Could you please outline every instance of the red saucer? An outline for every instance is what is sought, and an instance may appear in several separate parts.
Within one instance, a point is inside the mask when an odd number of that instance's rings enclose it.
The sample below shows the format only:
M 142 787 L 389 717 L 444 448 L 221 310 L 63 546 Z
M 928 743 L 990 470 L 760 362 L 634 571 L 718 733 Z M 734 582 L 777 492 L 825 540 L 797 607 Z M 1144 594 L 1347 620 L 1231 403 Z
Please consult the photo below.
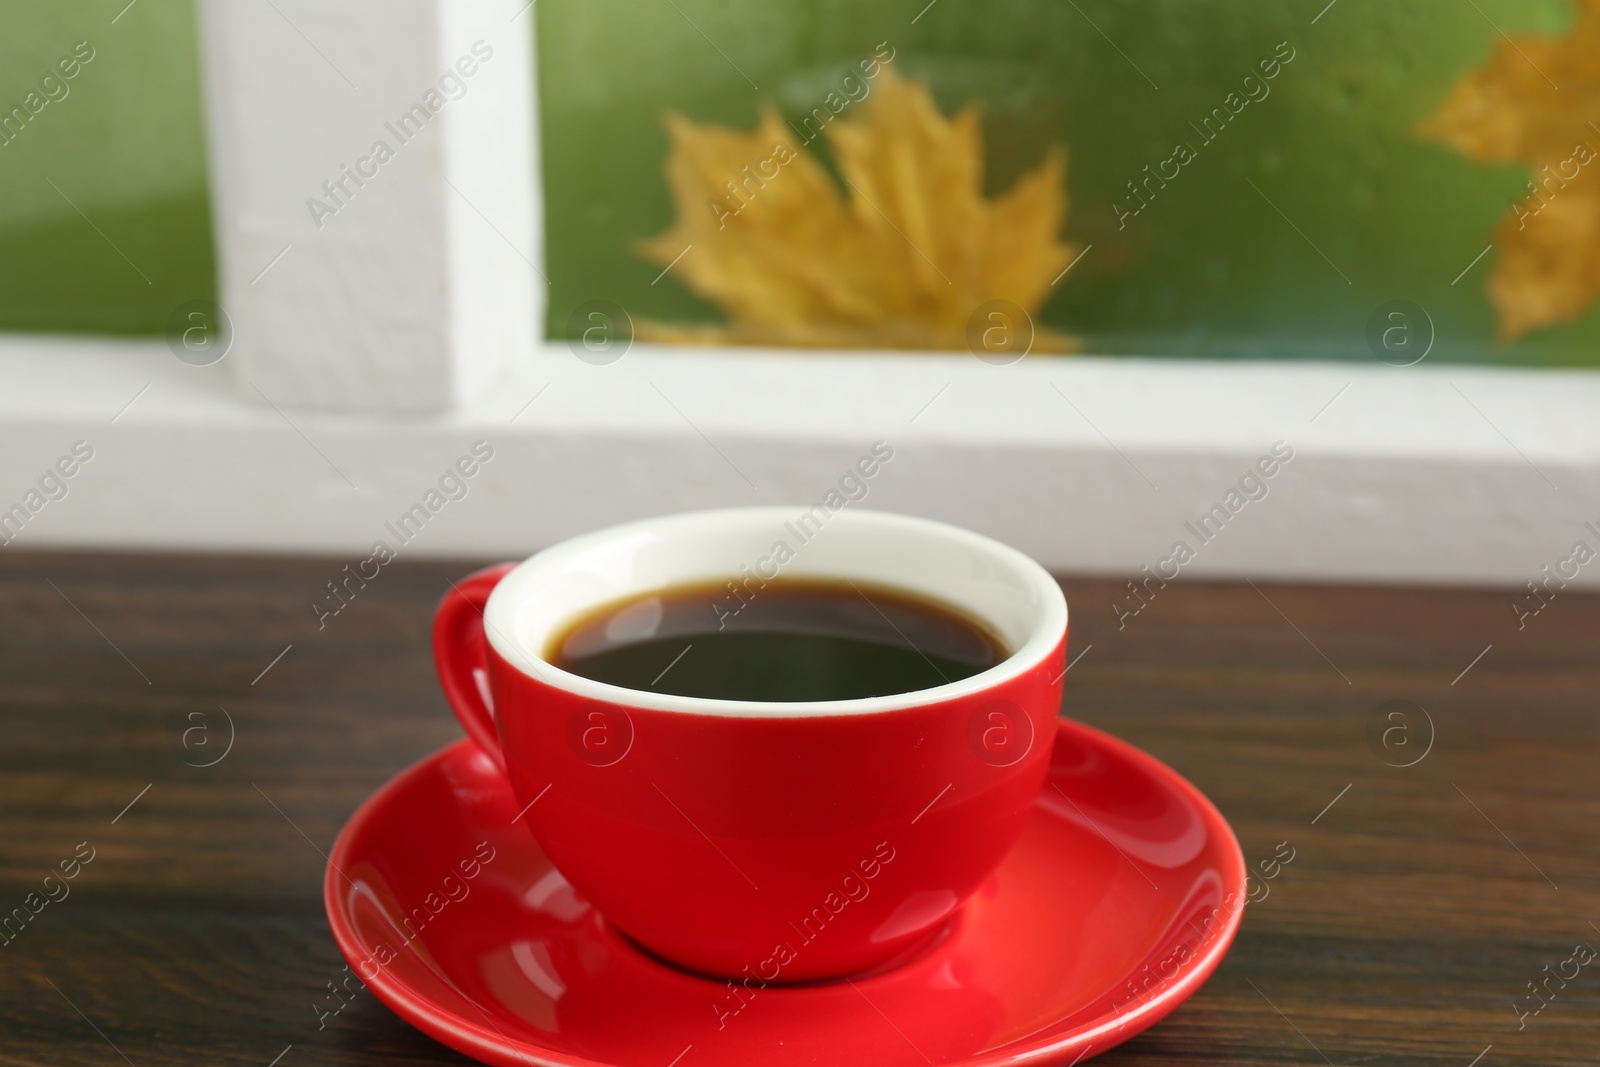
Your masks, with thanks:
M 403 772 L 357 810 L 334 847 L 324 886 L 327 915 L 340 950 L 379 999 L 423 1032 L 468 1055 L 500 1067 L 684 1067 L 768 1065 L 1069 1065 L 1111 1048 L 1160 1020 L 1196 991 L 1219 963 L 1240 924 L 1246 871 L 1237 841 L 1223 818 L 1200 792 L 1155 758 L 1098 731 L 1062 719 L 1047 783 L 1020 844 L 934 943 L 893 969 L 851 980 L 790 987 L 738 986 L 681 972 L 640 951 L 573 891 L 518 822 L 518 805 L 496 766 L 469 740 L 460 741 Z

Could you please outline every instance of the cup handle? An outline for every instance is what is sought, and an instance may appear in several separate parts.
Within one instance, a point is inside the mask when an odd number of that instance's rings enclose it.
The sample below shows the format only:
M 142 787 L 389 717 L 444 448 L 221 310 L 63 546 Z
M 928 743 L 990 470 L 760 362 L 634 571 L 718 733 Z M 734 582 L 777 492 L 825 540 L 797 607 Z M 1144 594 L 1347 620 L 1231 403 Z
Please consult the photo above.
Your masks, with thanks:
M 518 563 L 506 562 L 483 569 L 452 585 L 452 589 L 442 598 L 436 611 L 433 629 L 433 651 L 442 689 L 456 716 L 468 735 L 504 769 L 505 763 L 494 719 L 493 701 L 488 679 L 484 608 L 492 590 Z

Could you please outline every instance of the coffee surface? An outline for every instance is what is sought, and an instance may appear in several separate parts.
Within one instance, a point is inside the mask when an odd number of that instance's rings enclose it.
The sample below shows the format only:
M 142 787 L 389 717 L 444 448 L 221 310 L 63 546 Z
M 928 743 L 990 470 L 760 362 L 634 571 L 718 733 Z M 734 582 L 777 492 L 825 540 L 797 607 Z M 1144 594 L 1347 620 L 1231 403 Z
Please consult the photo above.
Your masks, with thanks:
M 922 690 L 965 678 L 997 664 L 1009 655 L 1002 643 L 983 626 L 951 608 L 896 590 L 855 582 L 752 578 L 671 588 L 602 607 L 574 621 L 551 640 L 546 659 L 565 671 L 627 688 L 703 698 L 786 702 L 847 700 Z

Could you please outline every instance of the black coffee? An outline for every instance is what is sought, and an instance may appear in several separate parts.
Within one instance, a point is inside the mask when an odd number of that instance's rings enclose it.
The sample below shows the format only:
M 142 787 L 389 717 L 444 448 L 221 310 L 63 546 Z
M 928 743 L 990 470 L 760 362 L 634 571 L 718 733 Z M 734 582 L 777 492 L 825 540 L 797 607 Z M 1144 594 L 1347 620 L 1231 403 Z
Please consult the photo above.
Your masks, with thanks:
M 792 702 L 844 700 L 908 692 L 937 686 L 976 674 L 1007 658 L 1005 647 L 986 628 L 949 607 L 897 591 L 861 583 L 780 579 L 763 583 L 753 580 L 674 588 L 607 605 L 576 621 L 552 639 L 547 659 L 565 671 L 623 687 L 701 698 Z

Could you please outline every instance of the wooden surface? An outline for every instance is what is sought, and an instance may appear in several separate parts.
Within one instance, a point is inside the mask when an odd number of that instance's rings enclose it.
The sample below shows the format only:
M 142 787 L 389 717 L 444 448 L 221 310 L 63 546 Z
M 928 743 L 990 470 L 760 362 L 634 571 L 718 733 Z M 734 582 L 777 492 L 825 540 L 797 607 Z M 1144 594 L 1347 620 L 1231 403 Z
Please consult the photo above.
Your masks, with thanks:
M 1585 943 L 1600 944 L 1600 597 L 1563 593 L 1519 631 L 1510 592 L 1170 584 L 1120 631 L 1111 607 L 1121 583 L 1067 580 L 1073 619 L 1066 711 L 1152 751 L 1204 789 L 1232 822 L 1253 865 L 1287 841 L 1295 853 L 1247 912 L 1238 942 L 1209 985 L 1168 1020 L 1097 1063 L 1317 1064 L 1558 1065 L 1600 1063 L 1600 962 L 1584 969 L 1520 1029 L 1515 1002 Z M 469 564 L 392 564 L 320 632 L 309 606 L 346 561 L 28 555 L 0 553 L 0 912 L 21 906 L 49 871 L 88 842 L 95 858 L 0 951 L 0 1064 L 261 1064 L 464 1063 L 362 993 L 321 1028 L 314 1005 L 344 966 L 325 926 L 319 893 L 326 849 L 360 800 L 401 768 L 459 735 L 434 679 L 427 642 L 433 603 Z M 1428 725 L 1413 709 L 1411 733 L 1375 742 L 1388 700 L 1412 701 L 1432 718 L 1434 743 L 1418 764 Z

